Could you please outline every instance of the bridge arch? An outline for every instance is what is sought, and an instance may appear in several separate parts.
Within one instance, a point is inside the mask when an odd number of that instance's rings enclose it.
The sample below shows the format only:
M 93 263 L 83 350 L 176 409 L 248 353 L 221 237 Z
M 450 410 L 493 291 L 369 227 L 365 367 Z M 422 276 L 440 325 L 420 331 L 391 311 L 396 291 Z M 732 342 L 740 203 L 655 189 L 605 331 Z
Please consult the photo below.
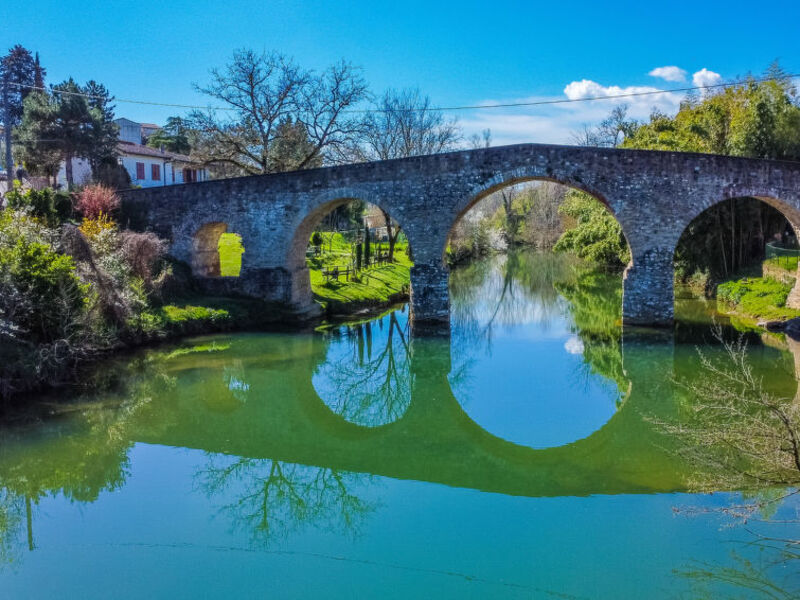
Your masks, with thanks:
M 371 193 L 361 190 L 347 189 L 337 190 L 321 195 L 312 202 L 308 210 L 302 212 L 291 226 L 290 237 L 284 251 L 283 263 L 291 276 L 292 285 L 290 300 L 297 307 L 313 307 L 313 299 L 310 280 L 310 273 L 306 263 L 306 251 L 312 234 L 325 217 L 338 208 L 353 202 L 361 202 L 376 207 L 389 216 L 393 223 L 397 223 L 408 239 L 409 247 L 413 247 L 413 228 L 407 229 L 405 223 L 396 217 L 396 212 L 389 203 Z
M 610 200 L 611 194 L 604 191 L 599 191 L 600 187 L 579 177 L 555 174 L 548 168 L 536 168 L 515 169 L 497 174 L 481 184 L 471 188 L 469 193 L 458 205 L 451 218 L 446 236 L 441 245 L 440 252 L 442 263 L 446 263 L 447 250 L 455 229 L 469 211 L 475 208 L 488 197 L 500 191 L 530 183 L 550 183 L 567 190 L 580 192 L 589 197 L 606 211 L 620 227 L 623 239 L 629 253 L 627 272 L 634 272 L 634 267 L 640 258 L 642 263 L 648 263 L 646 252 L 651 248 L 645 238 L 639 234 L 637 227 L 627 225 L 624 216 L 624 210 L 620 211 L 615 208 L 621 205 Z M 636 304 L 640 299 L 635 292 L 623 294 L 623 306 L 628 308 L 622 312 L 637 317 Z M 641 280 L 634 277 L 630 278 L 626 277 L 623 282 L 623 290 L 632 285 L 639 286 Z M 666 319 L 672 319 L 671 309 Z M 672 290 L 671 285 L 668 290 L 670 299 Z
M 693 205 L 693 210 L 688 212 L 684 219 L 675 230 L 676 237 L 673 252 L 676 262 L 682 243 L 701 235 L 712 235 L 712 231 L 703 228 L 704 232 L 693 232 L 692 229 L 704 215 L 728 202 L 737 202 L 750 200 L 771 207 L 783 219 L 784 223 L 762 223 L 761 240 L 751 240 L 750 254 L 753 252 L 753 244 L 761 243 L 766 245 L 774 235 L 783 233 L 787 224 L 796 240 L 800 240 L 800 198 L 791 193 L 775 194 L 774 190 L 735 187 L 724 190 L 722 194 L 708 194 Z M 721 246 L 720 253 L 731 249 L 731 244 L 736 244 L 737 249 L 743 242 L 742 238 L 736 241 L 736 230 L 731 234 L 728 223 L 719 223 L 713 232 L 720 240 L 704 254 L 709 257 L 713 256 L 714 249 Z M 800 266 L 795 274 L 795 283 L 787 300 L 787 306 L 800 309 L 800 289 L 797 283 L 800 279 Z M 727 260 L 731 260 L 730 275 L 753 262 L 738 263 L 729 255 L 725 256 L 724 272 L 715 274 L 724 276 L 728 269 Z M 741 204 L 740 204 L 731 208 L 732 216 L 738 217 L 738 223 L 734 219 L 733 226 L 739 225 L 743 217 Z M 713 271 L 714 265 L 710 259 L 707 267 Z M 754 260 L 755 256 L 748 256 L 744 259 Z M 730 235 L 730 240 L 720 241 Z M 761 214 L 757 216 L 760 220 L 765 215 Z M 767 230 L 762 229 L 766 224 Z
M 190 265 L 194 276 L 204 278 L 238 277 L 244 252 L 241 246 L 241 236 L 236 232 L 231 230 L 228 223 L 221 221 L 213 221 L 204 224 L 196 231 L 192 239 Z M 221 244 L 225 236 L 229 237 L 238 238 L 238 249 L 232 249 L 233 255 L 223 258 Z
M 569 177 L 557 177 L 551 174 L 540 174 L 537 169 L 516 169 L 509 173 L 501 173 L 496 175 L 480 185 L 473 187 L 465 198 L 457 204 L 451 216 L 445 240 L 441 249 L 441 255 L 444 261 L 446 249 L 454 229 L 467 213 L 474 208 L 482 201 L 491 195 L 502 190 L 527 183 L 546 182 L 556 184 L 565 188 L 582 192 L 590 196 L 606 209 L 611 216 L 619 223 L 626 241 L 630 247 L 630 242 L 625 226 L 604 193 L 580 180 Z

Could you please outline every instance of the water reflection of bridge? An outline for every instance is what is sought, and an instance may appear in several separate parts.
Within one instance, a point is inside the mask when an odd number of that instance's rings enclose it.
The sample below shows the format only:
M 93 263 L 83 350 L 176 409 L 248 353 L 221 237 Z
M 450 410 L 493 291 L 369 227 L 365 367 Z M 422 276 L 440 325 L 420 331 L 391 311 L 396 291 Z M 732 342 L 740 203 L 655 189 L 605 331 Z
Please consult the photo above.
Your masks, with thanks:
M 645 415 L 659 417 L 675 410 L 671 377 L 696 360 L 694 345 L 671 335 L 627 332 L 610 350 L 619 354 L 625 377 L 626 399 L 606 424 L 584 439 L 559 447 L 538 450 L 505 441 L 489 433 L 467 415 L 453 393 L 448 376 L 451 371 L 450 339 L 412 339 L 407 347 L 410 396 L 402 411 L 376 411 L 395 420 L 373 427 L 358 425 L 337 414 L 321 399 L 313 384 L 314 373 L 331 360 L 330 339 L 319 335 L 239 335 L 227 341 L 217 336 L 212 344 L 148 354 L 143 364 L 131 360 L 119 407 L 109 397 L 104 404 L 77 405 L 78 416 L 31 430 L 0 431 L 0 518 L 0 540 L 0 558 L 3 551 L 3 536 L 22 539 L 26 521 L 28 548 L 34 549 L 35 508 L 40 498 L 54 493 L 81 503 L 96 501 L 102 492 L 126 487 L 131 447 L 136 443 L 193 449 L 210 453 L 194 476 L 201 491 L 222 501 L 233 525 L 249 531 L 256 538 L 266 540 L 312 522 L 330 529 L 349 530 L 374 508 L 364 487 L 369 475 L 428 482 L 503 494 L 542 497 L 671 492 L 685 489 L 686 466 L 669 451 L 670 440 L 657 434 Z M 787 383 L 794 386 L 792 354 L 764 347 L 766 361 L 785 360 Z
M 452 392 L 448 379 L 450 368 L 449 340 L 413 342 L 411 403 L 397 421 L 374 428 L 355 425 L 329 410 L 311 384 L 314 367 L 326 359 L 326 343 L 317 336 L 287 337 L 282 340 L 280 355 L 263 352 L 251 355 L 246 347 L 234 346 L 225 352 L 170 360 L 169 374 L 179 379 L 171 397 L 149 405 L 130 422 L 130 435 L 137 441 L 259 459 L 268 459 L 405 479 L 420 480 L 507 494 L 537 496 L 608 494 L 667 491 L 682 488 L 679 465 L 654 441 L 652 428 L 640 414 L 667 405 L 663 365 L 671 359 L 672 345 L 644 338 L 625 340 L 626 351 L 633 358 L 625 365 L 632 389 L 622 409 L 602 428 L 589 437 L 561 447 L 538 450 L 510 443 L 486 432 L 466 414 Z M 222 373 L 235 367 L 238 374 L 234 386 Z M 208 372 L 219 372 L 218 383 L 209 387 Z

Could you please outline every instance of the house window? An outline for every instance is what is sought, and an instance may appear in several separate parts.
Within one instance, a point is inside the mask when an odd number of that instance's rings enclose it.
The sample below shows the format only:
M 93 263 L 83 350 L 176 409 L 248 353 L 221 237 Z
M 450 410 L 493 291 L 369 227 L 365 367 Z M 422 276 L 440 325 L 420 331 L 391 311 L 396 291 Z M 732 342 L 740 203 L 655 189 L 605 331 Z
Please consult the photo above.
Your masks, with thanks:
M 151 167 L 151 174 L 152 180 L 156 181 L 160 181 L 161 179 L 160 169 L 160 165 L 156 164 L 152 164 Z
M 171 171 L 171 175 L 172 183 L 175 183 L 175 171 L 174 166 L 173 164 Z
M 139 180 L 144 180 L 145 178 L 145 164 L 141 162 L 137 162 L 136 165 L 136 179 Z

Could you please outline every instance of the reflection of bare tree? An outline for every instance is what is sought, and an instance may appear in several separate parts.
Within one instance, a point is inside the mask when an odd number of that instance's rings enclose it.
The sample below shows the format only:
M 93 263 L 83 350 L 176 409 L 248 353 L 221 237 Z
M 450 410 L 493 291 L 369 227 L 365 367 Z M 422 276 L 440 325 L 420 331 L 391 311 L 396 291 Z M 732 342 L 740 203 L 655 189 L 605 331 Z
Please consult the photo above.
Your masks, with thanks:
M 223 383 L 237 401 L 242 404 L 246 403 L 250 385 L 247 380 L 243 364 L 241 360 L 235 359 L 231 364 L 223 366 Z
M 800 404 L 797 397 L 781 397 L 771 392 L 754 370 L 743 336 L 730 341 L 721 327 L 716 327 L 715 335 L 721 351 L 698 349 L 700 371 L 677 380 L 676 384 L 684 393 L 678 414 L 669 420 L 650 418 L 663 432 L 678 440 L 678 452 L 691 470 L 689 486 L 696 491 L 745 490 L 745 498 L 741 502 L 708 509 L 689 508 L 683 510 L 691 514 L 706 513 L 721 516 L 743 529 L 752 540 L 748 545 L 758 547 L 761 565 L 740 558 L 736 567 L 706 565 L 684 571 L 684 575 L 697 582 L 709 585 L 722 584 L 747 590 L 748 597 L 795 598 L 800 590 L 800 581 L 797 576 L 800 556 L 800 521 L 798 517 L 798 485 L 800 481 Z M 781 582 L 782 573 L 793 572 L 791 581 Z
M 684 569 L 677 569 L 675 574 L 690 580 L 693 598 L 719 599 L 724 598 L 757 598 L 781 600 L 792 600 L 800 597 L 800 582 L 796 570 L 792 568 L 800 558 L 800 554 L 777 547 L 769 546 L 760 546 L 757 560 L 750 560 L 735 552 L 731 554 L 734 565 L 723 565 L 698 562 Z
M 234 527 L 249 530 L 255 542 L 266 543 L 285 538 L 292 532 L 308 525 L 320 526 L 345 534 L 357 532 L 363 518 L 374 509 L 374 505 L 358 497 L 353 489 L 371 481 L 371 476 L 325 468 L 302 465 L 267 459 L 238 458 L 232 462 L 229 458 L 212 456 L 206 468 L 197 474 L 198 485 L 209 496 L 233 496 L 233 500 L 223 505 L 222 511 L 230 517 Z
M 335 413 L 352 422 L 360 425 L 373 427 L 393 422 L 402 416 L 410 404 L 412 380 L 411 367 L 411 355 L 408 336 L 408 322 L 401 323 L 396 310 L 378 320 L 346 326 L 341 332 L 342 336 L 333 342 L 329 355 L 329 360 L 318 369 L 315 375 L 315 382 L 323 399 Z

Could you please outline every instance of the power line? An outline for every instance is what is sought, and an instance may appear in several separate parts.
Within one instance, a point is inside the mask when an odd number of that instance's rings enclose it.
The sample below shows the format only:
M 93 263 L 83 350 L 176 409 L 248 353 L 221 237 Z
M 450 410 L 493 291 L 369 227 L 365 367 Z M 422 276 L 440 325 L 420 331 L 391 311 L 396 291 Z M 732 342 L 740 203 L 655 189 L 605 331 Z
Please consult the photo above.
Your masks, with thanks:
M 598 101 L 687 92 L 730 87 L 747 83 L 760 83 L 770 81 L 779 81 L 799 77 L 800 74 L 788 74 L 781 77 L 774 77 L 754 78 L 710 85 L 686 87 L 661 90 L 652 90 L 579 98 L 570 98 L 534 101 L 476 105 L 458 105 L 454 106 L 405 109 L 398 109 L 398 112 L 418 111 L 422 110 L 442 112 L 447 111 L 481 110 L 503 108 L 510 108 L 551 105 Z M 220 107 L 193 105 L 129 99 L 111 98 L 83 93 L 57 90 L 55 93 L 79 96 L 91 99 L 102 99 L 117 102 L 174 108 L 227 111 L 237 111 L 238 109 L 230 107 Z M 352 114 L 360 114 L 396 112 L 390 109 L 352 109 L 341 112 Z M 41 91 L 49 91 L 46 87 L 14 83 L 9 84 L 17 87 Z
M 760 83 L 770 81 L 779 81 L 799 77 L 800 74 L 790 74 L 780 77 L 772 77 L 756 78 L 703 86 L 698 86 L 660 90 L 654 90 L 581 98 L 571 98 L 525 102 L 508 103 L 485 105 L 441 107 L 434 110 L 447 111 L 518 107 L 548 105 L 596 101 L 654 95 L 703 90 L 708 89 L 731 87 L 747 83 Z M 374 112 L 385 112 L 380 110 Z

